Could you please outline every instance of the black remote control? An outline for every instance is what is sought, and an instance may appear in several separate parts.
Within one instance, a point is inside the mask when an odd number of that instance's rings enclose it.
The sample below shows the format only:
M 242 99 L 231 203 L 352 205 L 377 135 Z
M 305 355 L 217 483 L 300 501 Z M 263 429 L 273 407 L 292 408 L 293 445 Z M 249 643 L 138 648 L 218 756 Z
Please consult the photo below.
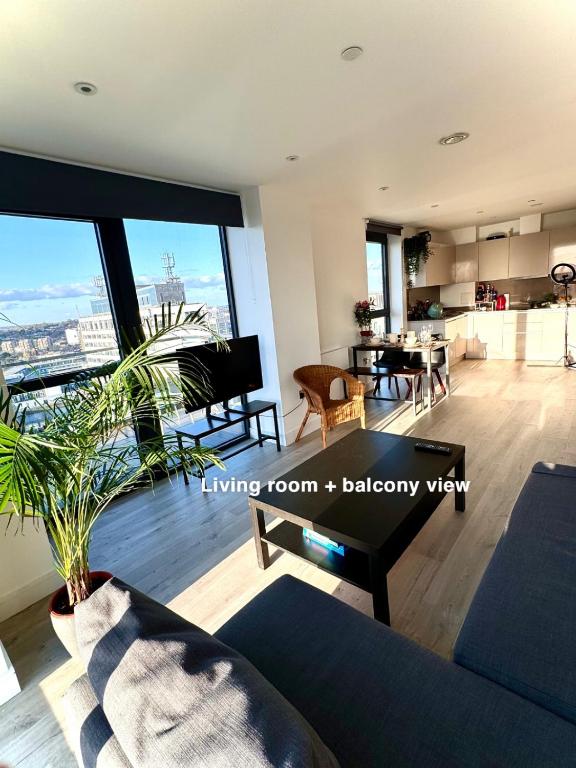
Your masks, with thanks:
M 443 455 L 450 455 L 452 451 L 451 447 L 430 443 L 419 442 L 414 445 L 414 449 L 417 451 L 442 454 Z

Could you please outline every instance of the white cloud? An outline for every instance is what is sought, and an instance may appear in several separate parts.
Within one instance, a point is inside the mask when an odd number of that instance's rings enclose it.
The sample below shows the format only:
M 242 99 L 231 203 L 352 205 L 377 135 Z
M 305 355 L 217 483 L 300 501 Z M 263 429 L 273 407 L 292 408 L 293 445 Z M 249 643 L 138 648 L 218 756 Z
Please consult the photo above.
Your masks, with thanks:
M 81 283 L 74 283 L 70 284 L 46 284 L 38 288 L 20 289 L 0 289 L 0 302 L 29 301 L 48 299 L 59 299 L 94 295 L 95 291 L 94 287 L 90 285 Z

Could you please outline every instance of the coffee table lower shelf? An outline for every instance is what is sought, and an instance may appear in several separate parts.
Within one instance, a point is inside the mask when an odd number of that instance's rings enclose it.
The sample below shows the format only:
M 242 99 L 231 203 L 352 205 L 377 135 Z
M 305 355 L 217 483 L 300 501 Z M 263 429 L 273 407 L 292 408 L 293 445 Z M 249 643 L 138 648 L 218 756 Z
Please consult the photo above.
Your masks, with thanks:
M 303 528 L 290 522 L 285 521 L 268 530 L 261 536 L 262 540 L 307 562 L 345 581 L 366 591 L 371 592 L 369 559 L 367 554 L 351 548 L 346 549 L 344 555 L 338 554 L 314 542 L 306 540 L 303 534 Z

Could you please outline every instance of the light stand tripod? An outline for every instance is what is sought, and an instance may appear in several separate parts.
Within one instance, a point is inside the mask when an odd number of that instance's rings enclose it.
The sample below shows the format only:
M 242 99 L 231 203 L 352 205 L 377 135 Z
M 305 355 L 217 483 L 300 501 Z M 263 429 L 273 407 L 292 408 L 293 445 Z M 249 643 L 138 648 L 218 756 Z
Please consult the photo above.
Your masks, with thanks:
M 573 346 L 569 344 L 568 340 L 569 320 L 568 285 L 576 282 L 576 270 L 573 265 L 562 263 L 557 265 L 551 270 L 550 276 L 554 283 L 564 286 L 565 312 L 564 337 L 564 350 L 563 361 L 566 368 L 576 369 L 576 361 L 569 349 Z

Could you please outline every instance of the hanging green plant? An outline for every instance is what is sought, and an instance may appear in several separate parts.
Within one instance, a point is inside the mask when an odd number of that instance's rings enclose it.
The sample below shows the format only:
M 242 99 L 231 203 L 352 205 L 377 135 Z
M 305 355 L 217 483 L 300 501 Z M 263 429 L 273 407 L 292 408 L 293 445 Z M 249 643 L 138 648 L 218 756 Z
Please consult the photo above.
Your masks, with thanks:
M 426 263 L 432 252 L 429 245 L 431 239 L 431 235 L 429 231 L 423 231 L 409 238 L 406 238 L 403 243 L 404 263 L 404 267 L 407 278 L 407 287 L 413 287 L 413 279 L 418 273 L 422 264 Z

